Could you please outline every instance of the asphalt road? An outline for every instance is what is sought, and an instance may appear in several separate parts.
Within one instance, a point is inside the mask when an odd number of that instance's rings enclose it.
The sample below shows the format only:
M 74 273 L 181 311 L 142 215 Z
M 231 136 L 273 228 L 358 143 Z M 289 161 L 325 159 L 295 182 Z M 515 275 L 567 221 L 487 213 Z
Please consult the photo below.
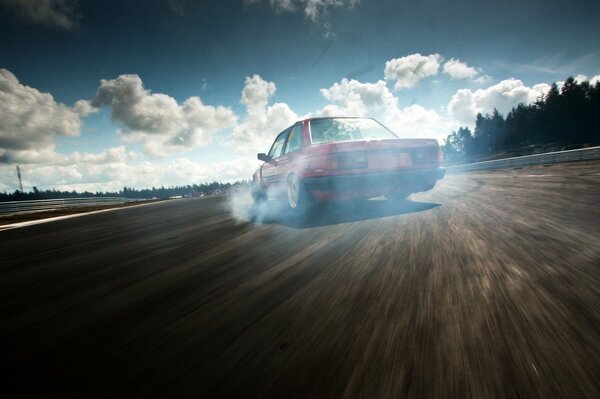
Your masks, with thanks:
M 306 220 L 287 219 L 269 211 L 259 224 L 243 220 L 248 206 L 242 199 L 209 198 L 171 201 L 0 232 L 0 345 L 2 397 L 23 397 L 29 393 L 105 398 L 115 394 L 130 397 L 349 397 L 380 398 L 423 397 L 482 397 L 600 398 L 600 162 L 448 175 L 433 191 L 412 196 L 409 202 L 394 205 L 378 200 L 326 207 Z

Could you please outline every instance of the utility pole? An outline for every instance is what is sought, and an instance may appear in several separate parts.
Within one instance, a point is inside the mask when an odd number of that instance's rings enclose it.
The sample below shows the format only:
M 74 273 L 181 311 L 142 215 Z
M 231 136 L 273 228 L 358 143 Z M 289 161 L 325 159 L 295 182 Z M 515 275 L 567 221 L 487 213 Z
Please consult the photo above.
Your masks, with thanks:
M 17 172 L 17 173 L 19 181 L 20 192 L 23 193 L 23 189 L 21 173 L 19 165 L 16 166 Z

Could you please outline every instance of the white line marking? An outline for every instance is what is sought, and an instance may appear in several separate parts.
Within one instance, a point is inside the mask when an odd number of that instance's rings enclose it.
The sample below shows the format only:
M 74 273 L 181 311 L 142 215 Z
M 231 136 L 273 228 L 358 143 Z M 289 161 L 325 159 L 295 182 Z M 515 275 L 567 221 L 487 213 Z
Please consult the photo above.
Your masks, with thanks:
M 9 230 L 11 229 L 25 227 L 45 223 L 66 219 L 84 216 L 94 214 L 118 210 L 152 205 L 159 204 L 166 201 L 157 201 L 155 202 L 145 203 L 141 204 L 122 207 L 112 208 L 94 211 L 80 213 L 69 215 L 48 218 L 16 223 L 4 225 L 0 225 L 0 231 Z

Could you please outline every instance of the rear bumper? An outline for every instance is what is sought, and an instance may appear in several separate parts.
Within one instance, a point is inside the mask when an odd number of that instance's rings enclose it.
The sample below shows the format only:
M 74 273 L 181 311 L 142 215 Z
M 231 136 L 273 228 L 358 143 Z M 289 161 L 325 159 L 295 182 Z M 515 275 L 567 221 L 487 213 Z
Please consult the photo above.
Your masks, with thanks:
M 305 178 L 303 181 L 307 189 L 318 197 L 352 197 L 384 195 L 396 191 L 402 192 L 407 194 L 432 189 L 438 179 L 442 179 L 447 171 L 443 168 L 429 168 L 427 169 L 415 169 L 386 172 L 355 174 L 335 175 Z

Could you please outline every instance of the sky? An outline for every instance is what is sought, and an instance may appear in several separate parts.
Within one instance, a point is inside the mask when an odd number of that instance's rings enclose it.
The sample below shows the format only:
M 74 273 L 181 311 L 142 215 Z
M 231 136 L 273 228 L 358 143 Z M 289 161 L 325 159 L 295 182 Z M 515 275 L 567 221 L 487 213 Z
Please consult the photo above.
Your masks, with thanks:
M 25 192 L 32 188 L 87 191 L 115 191 L 127 187 L 142 188 L 249 179 L 258 163 L 255 153 L 267 151 L 276 134 L 303 117 L 322 115 L 365 115 L 375 117 L 403 138 L 421 137 L 436 138 L 441 143 L 451 131 L 461 126 L 473 127 L 477 112 L 490 113 L 495 108 L 505 115 L 519 103 L 531 103 L 545 93 L 553 82 L 560 83 L 570 76 L 595 83 L 600 77 L 600 1 L 529 0 L 480 1 L 470 0 L 234 0 L 208 1 L 174 0 L 0 0 L 0 192 L 17 190 L 16 164 L 21 168 Z

